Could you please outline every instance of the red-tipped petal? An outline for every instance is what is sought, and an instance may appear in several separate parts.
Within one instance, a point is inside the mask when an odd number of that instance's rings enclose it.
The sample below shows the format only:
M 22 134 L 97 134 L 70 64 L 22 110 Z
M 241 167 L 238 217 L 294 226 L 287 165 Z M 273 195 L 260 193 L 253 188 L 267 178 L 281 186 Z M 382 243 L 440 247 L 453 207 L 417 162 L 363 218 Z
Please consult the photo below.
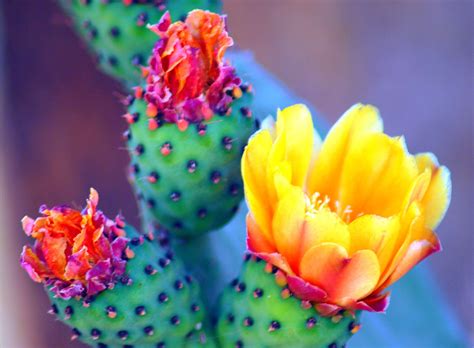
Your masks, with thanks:
M 423 260 L 430 255 L 441 250 L 441 245 L 438 239 L 433 232 L 431 240 L 417 240 L 412 242 L 408 248 L 406 253 L 398 264 L 393 272 L 387 280 L 383 287 L 387 287 L 397 281 L 409 271 L 417 264 Z
M 364 310 L 371 312 L 373 312 L 384 313 L 388 307 L 390 302 L 390 293 L 388 292 L 381 295 L 376 296 L 372 297 L 372 296 L 362 301 L 357 302 L 356 306 L 354 307 L 355 309 Z
M 275 253 L 252 253 L 255 255 L 261 258 L 266 261 L 270 264 L 275 266 L 284 272 L 284 273 L 288 275 L 292 275 L 294 274 L 290 266 L 287 261 L 281 254 Z
M 297 276 L 288 275 L 287 277 L 288 285 L 291 290 L 299 299 L 311 301 L 318 302 L 324 301 L 327 297 L 327 293 L 320 288 L 305 281 Z
M 300 276 L 308 282 L 319 287 L 327 292 L 330 302 L 343 306 L 352 300 L 358 300 L 365 297 L 371 293 L 377 284 L 380 274 L 378 260 L 375 254 L 369 250 L 365 250 L 359 251 L 348 257 L 347 251 L 339 245 L 332 243 L 323 243 L 312 248 L 306 253 L 301 261 L 300 268 Z

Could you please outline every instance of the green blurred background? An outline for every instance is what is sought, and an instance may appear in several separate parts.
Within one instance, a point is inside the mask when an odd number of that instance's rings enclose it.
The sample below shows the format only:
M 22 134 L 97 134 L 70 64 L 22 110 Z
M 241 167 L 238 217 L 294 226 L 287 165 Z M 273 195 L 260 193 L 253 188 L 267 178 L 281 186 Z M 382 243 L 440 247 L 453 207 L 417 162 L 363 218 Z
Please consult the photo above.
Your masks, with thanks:
M 472 145 L 473 115 L 473 6 L 471 1 L 403 0 L 391 1 L 242 0 L 223 0 L 229 17 L 229 27 L 240 48 L 252 50 L 259 61 L 303 98 L 315 105 L 331 125 L 350 105 L 358 101 L 375 104 L 381 110 L 387 132 L 392 135 L 405 134 L 410 152 L 432 151 L 451 169 L 454 183 L 452 206 L 438 231 L 444 246 L 444 252 L 431 258 L 431 266 L 445 296 L 453 307 L 465 329 L 473 336 L 473 223 L 473 149 Z M 16 262 L 25 239 L 18 222 L 24 214 L 35 215 L 40 204 L 71 203 L 82 204 L 91 185 L 98 189 L 104 199 L 101 204 L 106 213 L 124 212 L 130 222 L 136 222 L 136 209 L 129 186 L 125 179 L 125 167 L 128 160 L 120 135 L 126 126 L 119 117 L 123 111 L 118 101 L 120 86 L 97 71 L 80 41 L 76 38 L 58 7 L 52 0 L 2 0 L 0 63 L 0 217 L 2 229 L 0 233 L 0 303 L 0 335 L 8 344 L 5 348 L 81 347 L 79 343 L 69 344 L 69 331 L 47 314 L 48 302 L 39 285 L 32 283 Z

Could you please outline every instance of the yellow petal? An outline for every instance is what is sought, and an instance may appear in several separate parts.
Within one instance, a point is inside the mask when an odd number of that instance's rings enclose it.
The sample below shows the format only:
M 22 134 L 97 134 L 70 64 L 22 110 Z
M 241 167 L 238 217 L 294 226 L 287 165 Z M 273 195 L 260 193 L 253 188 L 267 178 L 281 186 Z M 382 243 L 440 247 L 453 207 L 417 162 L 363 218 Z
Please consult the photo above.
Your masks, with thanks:
M 358 300 L 363 298 L 370 294 L 376 286 L 380 273 L 377 257 L 371 250 L 362 250 L 349 257 L 346 250 L 339 245 L 332 243 L 324 243 L 311 248 L 304 256 L 300 265 L 300 276 L 308 282 L 319 287 L 327 292 L 330 300 L 340 305 L 344 306 L 348 300 Z
M 291 166 L 289 162 L 285 161 L 286 162 L 282 162 L 274 168 L 274 173 L 273 177 L 275 190 L 276 194 L 276 200 L 281 199 L 285 195 L 287 191 L 293 187 L 291 184 L 292 174 L 292 170 Z
M 348 154 L 342 174 L 339 200 L 343 206 L 350 206 L 353 215 L 364 214 L 375 214 L 387 217 L 396 214 L 401 210 L 407 194 L 418 174 L 418 171 L 414 157 L 407 152 L 403 138 L 392 138 L 382 133 L 369 135 L 359 140 L 352 148 Z
M 326 195 L 330 197 L 337 197 L 340 180 L 340 174 L 346 160 L 346 155 L 352 146 L 358 142 L 360 138 L 368 134 L 376 132 L 381 132 L 383 129 L 382 121 L 376 108 L 370 105 L 356 104 L 345 113 L 331 129 L 322 146 L 319 155 L 313 168 L 308 178 L 308 193 L 320 192 L 322 197 Z
M 272 139 L 275 140 L 276 136 L 276 127 L 274 118 L 272 116 L 268 116 L 261 122 L 260 129 L 264 130 L 268 130 L 271 135 Z
M 264 202 L 259 201 L 250 190 L 246 190 L 245 194 L 247 203 L 251 214 L 255 223 L 258 227 L 260 232 L 264 235 L 265 239 L 272 240 L 271 231 L 271 217 L 269 209 L 265 206 Z
M 406 252 L 389 277 L 383 286 L 388 287 L 402 277 L 416 265 L 431 254 L 440 250 L 441 246 L 435 233 L 428 229 L 424 229 L 423 232 L 424 236 L 420 239 L 416 239 L 410 243 Z
M 297 269 L 299 261 L 299 255 L 300 233 L 301 235 L 305 214 L 305 197 L 301 188 L 292 186 L 278 203 L 273 220 L 272 229 L 273 227 L 273 240 L 274 240 L 279 253 L 285 257 L 293 270 Z
M 272 147 L 272 138 L 268 131 L 263 130 L 256 133 L 249 141 L 242 158 L 242 173 L 246 198 L 249 208 L 259 227 L 268 239 L 270 238 L 271 223 L 270 204 L 268 194 L 265 185 L 261 184 L 266 181 L 266 170 L 268 158 Z
M 245 149 L 242 158 L 242 174 L 245 186 L 255 192 L 259 192 L 259 196 L 266 198 L 265 192 L 262 188 L 261 182 L 266 179 L 266 168 L 269 156 L 273 143 L 270 133 L 266 130 L 260 130 L 253 135 L 249 140 L 248 144 Z
M 349 224 L 349 228 L 351 240 L 350 254 L 366 249 L 371 250 L 378 256 L 381 270 L 383 270 L 388 262 L 391 255 L 385 255 L 385 253 L 388 249 L 392 250 L 394 244 L 397 239 L 400 228 L 399 220 L 397 216 L 386 218 L 376 215 L 365 215 L 356 219 Z
M 422 200 L 426 193 L 429 187 L 431 179 L 431 170 L 426 169 L 420 174 L 419 174 L 412 184 L 412 186 L 409 190 L 404 202 L 403 207 L 401 212 L 404 213 L 413 202 Z
M 317 130 L 315 128 L 314 130 L 314 142 L 313 147 L 312 154 L 308 171 L 307 179 L 305 185 L 306 190 L 309 179 L 315 168 L 317 160 L 321 151 L 321 149 L 323 142 Z
M 376 254 L 378 259 L 381 276 L 385 274 L 392 263 L 397 252 L 397 247 L 404 240 L 400 237 L 401 231 L 400 220 L 398 216 L 386 218 L 375 215 L 364 215 L 351 222 L 349 228 L 351 235 L 351 254 L 364 249 L 372 250 Z
M 250 251 L 260 253 L 272 253 L 276 251 L 273 241 L 267 239 L 267 238 L 262 232 L 256 223 L 254 219 L 250 213 L 246 216 L 247 234 L 247 245 Z
M 429 169 L 433 170 L 438 167 L 439 167 L 439 163 L 435 155 L 432 153 L 426 152 L 428 153 L 420 153 L 415 156 L 415 157 L 419 171 L 419 172 L 423 172 L 424 170 Z
M 409 207 L 406 212 L 398 217 L 400 222 L 399 224 L 400 228 L 395 240 L 390 241 L 379 254 L 379 261 L 382 266 L 381 271 L 382 273 L 379 282 L 377 291 L 382 291 L 385 286 L 382 286 L 393 272 L 405 254 L 411 242 L 417 238 L 422 238 L 425 224 L 422 209 L 419 202 L 413 202 Z
M 331 242 L 342 246 L 344 249 L 349 250 L 350 244 L 350 236 L 347 224 L 335 213 L 328 210 L 320 210 L 306 215 L 304 226 L 300 238 L 300 258 L 313 246 L 327 242 Z
M 429 228 L 435 230 L 443 218 L 449 206 L 451 198 L 451 181 L 449 169 L 444 166 L 439 166 L 437 159 L 433 154 L 427 153 L 416 155 L 417 164 L 420 170 L 428 168 L 432 170 L 431 180 L 428 188 L 422 200 L 422 204 L 425 210 L 426 223 Z
M 274 142 L 268 155 L 268 159 L 266 163 L 266 168 L 265 172 L 266 176 L 266 180 L 260 181 L 260 186 L 266 188 L 267 193 L 271 212 L 274 212 L 278 198 L 274 180 L 276 173 L 281 173 L 282 170 L 281 167 L 284 162 L 286 162 L 286 148 L 287 144 L 285 135 L 278 134 Z
M 285 159 L 291 164 L 292 172 L 292 185 L 303 187 L 305 183 L 312 155 L 314 140 L 314 130 L 311 115 L 309 110 L 304 104 L 296 104 L 278 112 L 276 125 L 277 135 L 286 137 L 286 153 Z

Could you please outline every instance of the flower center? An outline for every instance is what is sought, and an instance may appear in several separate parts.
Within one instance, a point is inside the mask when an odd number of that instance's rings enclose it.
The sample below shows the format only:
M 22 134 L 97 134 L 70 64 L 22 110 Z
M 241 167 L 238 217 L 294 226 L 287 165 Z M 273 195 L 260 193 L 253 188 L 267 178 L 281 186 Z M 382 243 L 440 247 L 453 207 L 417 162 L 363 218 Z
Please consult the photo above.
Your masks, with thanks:
M 319 192 L 316 192 L 310 196 L 305 195 L 306 210 L 306 216 L 310 218 L 314 218 L 318 211 L 330 211 L 334 212 L 340 216 L 345 222 L 349 223 L 351 220 L 351 216 L 353 212 L 350 205 L 342 205 L 340 201 L 336 200 L 331 200 L 331 198 L 326 195 L 322 196 Z

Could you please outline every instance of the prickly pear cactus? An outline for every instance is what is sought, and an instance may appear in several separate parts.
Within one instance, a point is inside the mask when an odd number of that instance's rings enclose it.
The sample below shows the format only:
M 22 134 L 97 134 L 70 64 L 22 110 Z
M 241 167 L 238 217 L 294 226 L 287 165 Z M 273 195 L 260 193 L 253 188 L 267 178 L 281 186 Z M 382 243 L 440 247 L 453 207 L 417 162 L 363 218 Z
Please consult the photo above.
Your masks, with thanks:
M 131 239 L 128 253 L 133 256 L 127 263 L 126 271 L 119 282 L 111 289 L 106 290 L 91 298 L 66 300 L 54 297 L 52 292 L 48 291 L 52 304 L 51 312 L 72 328 L 73 338 L 78 338 L 84 342 L 96 347 L 121 347 L 125 346 L 154 347 L 175 347 L 184 346 L 188 339 L 195 335 L 200 336 L 205 315 L 203 306 L 199 298 L 199 287 L 192 277 L 185 274 L 179 261 L 175 260 L 171 252 L 159 247 L 158 243 L 139 235 L 131 226 L 125 226 L 126 234 Z
M 165 12 L 169 11 L 173 20 L 185 18 L 187 13 L 196 8 L 207 9 L 214 11 L 220 11 L 220 0 L 105 0 L 60 0 L 60 2 L 72 19 L 76 30 L 87 44 L 94 55 L 101 70 L 129 86 L 138 84 L 140 76 L 140 65 L 146 64 L 147 60 L 156 41 L 156 36 L 147 29 L 147 24 L 157 22 Z
M 36 240 L 33 246 L 24 246 L 21 256 L 21 264 L 32 280 L 43 284 L 52 303 L 51 313 L 72 328 L 72 337 L 96 347 L 177 347 L 214 346 L 205 332 L 206 317 L 197 282 L 185 272 L 181 261 L 176 258 L 167 245 L 166 240 L 151 233 L 141 235 L 132 227 L 124 223 L 120 216 L 113 220 L 109 219 L 97 208 L 99 196 L 92 188 L 86 207 L 82 211 L 63 205 L 48 208 L 44 205 L 40 209 L 41 216 L 35 219 L 26 216 L 22 221 L 25 233 Z
M 202 11 L 192 11 L 185 22 L 172 23 L 166 14 L 159 23 L 151 28 L 162 37 L 155 48 L 148 67 L 144 69 L 145 83 L 135 89 L 134 95 L 125 99 L 128 109 L 125 117 L 130 127 L 126 134 L 127 143 L 131 158 L 131 176 L 140 200 L 144 201 L 154 218 L 159 224 L 180 237 L 195 236 L 222 226 L 236 213 L 243 196 L 243 190 L 240 171 L 240 160 L 243 149 L 256 126 L 251 110 L 252 86 L 242 83 L 234 70 L 222 57 L 226 48 L 233 43 L 225 30 L 225 20 L 218 15 Z
M 221 347 L 259 347 L 332 348 L 343 347 L 347 341 L 360 327 L 358 314 L 354 316 L 346 311 L 331 317 L 321 317 L 309 301 L 302 301 L 295 297 L 286 286 L 285 277 L 283 273 L 275 267 L 256 257 L 248 254 L 245 258 L 241 273 L 224 291 L 221 297 L 219 307 L 219 316 L 216 329 L 219 342 Z
M 240 156 L 245 145 L 254 128 L 254 122 L 247 107 L 250 103 L 251 93 L 244 93 L 242 97 L 233 101 L 231 114 L 225 115 L 217 115 L 211 120 L 189 126 L 185 131 L 180 131 L 175 124 L 163 123 L 155 129 L 149 129 L 150 118 L 146 116 L 146 103 L 142 100 L 135 100 L 128 109 L 132 118 L 127 140 L 131 158 L 131 169 L 135 185 L 139 191 L 138 198 L 144 201 L 160 224 L 180 236 L 197 235 L 224 225 L 236 213 L 243 196 L 243 190 L 240 172 Z

